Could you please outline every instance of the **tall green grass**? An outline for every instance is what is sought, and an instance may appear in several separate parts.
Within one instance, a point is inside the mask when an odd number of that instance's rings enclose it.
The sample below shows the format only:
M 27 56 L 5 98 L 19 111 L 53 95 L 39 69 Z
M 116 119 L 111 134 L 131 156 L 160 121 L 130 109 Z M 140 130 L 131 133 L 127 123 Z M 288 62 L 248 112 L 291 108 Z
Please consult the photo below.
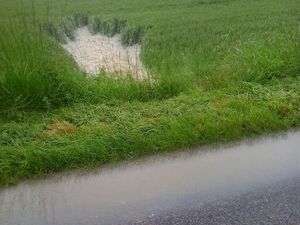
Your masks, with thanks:
M 88 25 L 94 34 L 99 33 L 110 36 L 120 33 L 125 29 L 126 21 L 117 19 L 110 20 L 99 23 L 99 19 L 96 17 L 91 20 L 87 15 L 78 13 L 61 19 L 56 23 L 49 21 L 45 22 L 21 17 L 15 21 L 11 21 L 1 26 L 0 47 L 0 99 L 1 113 L 17 110 L 48 110 L 63 106 L 67 106 L 75 102 L 86 101 L 88 102 L 99 103 L 115 99 L 147 101 L 153 99 L 161 99 L 176 95 L 183 90 L 186 80 L 179 76 L 160 79 L 159 74 L 143 81 L 138 81 L 130 75 L 106 74 L 102 72 L 95 78 L 89 78 L 82 72 L 78 69 L 73 60 L 62 48 L 59 44 L 64 44 L 68 39 L 75 40 L 75 33 L 76 29 Z M 131 45 L 141 41 L 142 37 L 140 33 L 137 40 L 133 29 L 133 36 L 126 37 L 126 45 Z M 131 32 L 126 30 L 126 35 Z
M 142 40 L 144 34 L 146 29 L 139 25 L 127 25 L 127 20 L 114 18 L 110 20 L 104 20 L 99 17 L 95 16 L 92 17 L 85 14 L 76 13 L 76 14 L 67 17 L 58 22 L 58 24 L 48 21 L 42 25 L 42 30 L 48 35 L 56 40 L 61 43 L 65 43 L 70 40 L 73 41 L 75 40 L 75 33 L 76 29 L 84 26 L 88 26 L 89 31 L 93 34 L 101 34 L 106 36 L 111 37 L 117 34 L 121 34 L 121 43 L 125 46 L 131 46 L 137 44 L 141 44 Z
M 61 10 L 66 15 L 60 15 L 58 10 L 53 10 L 54 15 L 43 10 L 40 3 L 34 2 L 36 11 L 32 20 L 32 7 L 26 8 L 26 1 L 20 20 L 2 24 L 1 47 L 1 99 L 2 109 L 43 109 L 71 104 L 73 100 L 96 101 L 100 102 L 115 98 L 126 100 L 131 99 L 140 100 L 161 99 L 176 95 L 183 91 L 210 80 L 224 79 L 228 81 L 240 80 L 266 83 L 273 79 L 277 79 L 299 74 L 299 29 L 295 17 L 287 16 L 282 21 L 281 14 L 270 12 L 267 16 L 259 6 L 264 4 L 269 10 L 288 12 L 289 4 L 282 6 L 280 1 L 248 4 L 244 1 L 206 1 L 201 2 L 188 1 L 184 3 L 177 1 L 172 3 L 176 9 L 168 8 L 169 1 L 164 2 L 165 6 L 156 12 L 157 3 L 147 4 L 149 8 L 144 9 L 145 13 L 153 16 L 147 19 L 134 12 L 121 10 L 123 2 L 115 5 L 116 12 L 106 12 L 99 9 L 99 14 L 87 5 L 95 3 L 91 0 L 86 5 L 74 6 Z M 87 80 L 81 72 L 74 65 L 71 58 L 59 47 L 59 43 L 65 43 L 68 39 L 75 40 L 75 29 L 87 25 L 92 33 L 99 33 L 110 36 L 120 33 L 122 44 L 126 46 L 142 42 L 142 59 L 146 67 L 155 78 L 156 82 L 146 82 L 138 83 L 129 76 L 125 79 L 118 79 L 101 76 L 96 80 Z M 53 2 L 53 7 L 64 5 L 57 2 Z M 57 42 L 50 40 L 47 36 L 53 37 Z M 246 7 L 239 11 L 242 4 Z M 77 12 L 80 7 L 83 13 Z M 257 16 L 249 16 L 250 12 Z M 290 5 L 295 3 L 291 0 Z M 158 13 L 164 11 L 163 15 Z M 240 21 L 244 21 L 242 26 Z
M 34 109 L 45 109 L 69 104 L 72 100 L 77 98 L 81 93 L 79 73 L 75 70 L 74 63 L 69 58 L 64 51 L 57 46 L 57 44 L 48 38 L 40 31 L 38 27 L 23 20 L 18 23 L 13 22 L 6 26 L 0 26 L 0 30 L 1 34 L 0 39 L 0 102 L 1 110 Z

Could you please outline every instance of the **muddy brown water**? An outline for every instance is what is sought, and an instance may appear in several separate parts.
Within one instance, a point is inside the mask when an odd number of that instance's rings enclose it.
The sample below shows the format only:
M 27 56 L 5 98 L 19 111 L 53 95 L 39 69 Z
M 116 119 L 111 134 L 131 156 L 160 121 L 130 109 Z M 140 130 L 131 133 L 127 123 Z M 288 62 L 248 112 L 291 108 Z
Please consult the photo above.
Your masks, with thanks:
M 205 202 L 219 198 L 242 193 L 292 177 L 300 178 L 300 131 L 291 131 L 284 134 L 249 140 L 217 147 L 202 147 L 198 150 L 173 153 L 162 156 L 156 156 L 108 168 L 103 168 L 98 171 L 84 175 L 72 174 L 61 174 L 47 179 L 24 182 L 16 186 L 0 190 L 0 225 L 66 225 L 121 224 L 126 221 L 137 220 L 141 217 L 150 217 L 159 213 L 177 208 L 186 207 L 194 201 L 198 203 Z

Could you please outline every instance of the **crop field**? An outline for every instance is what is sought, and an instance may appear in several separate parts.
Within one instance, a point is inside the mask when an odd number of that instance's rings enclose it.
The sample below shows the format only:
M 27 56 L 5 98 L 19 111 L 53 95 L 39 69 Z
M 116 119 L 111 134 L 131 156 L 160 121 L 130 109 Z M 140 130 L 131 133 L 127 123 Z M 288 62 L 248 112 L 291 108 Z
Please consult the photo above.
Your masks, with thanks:
M 12 184 L 22 180 L 68 169 L 91 168 L 110 163 L 192 146 L 223 142 L 298 127 L 300 122 L 300 0 L 73 0 L 0 0 L 0 186 Z M 123 46 L 141 45 L 140 58 L 149 75 L 148 79 L 135 79 L 132 74 L 122 75 L 113 72 L 101 71 L 95 77 L 87 75 L 62 46 L 68 39 L 76 40 L 75 29 L 86 26 L 91 32 L 111 37 L 119 35 Z

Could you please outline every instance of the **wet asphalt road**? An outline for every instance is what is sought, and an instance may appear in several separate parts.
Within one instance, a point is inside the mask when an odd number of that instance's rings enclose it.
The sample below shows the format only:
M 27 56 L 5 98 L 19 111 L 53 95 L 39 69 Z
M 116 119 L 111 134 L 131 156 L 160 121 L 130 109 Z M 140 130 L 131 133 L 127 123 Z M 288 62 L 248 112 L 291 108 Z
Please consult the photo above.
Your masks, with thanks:
M 184 151 L 163 156 L 156 156 L 101 169 L 87 174 L 65 173 L 45 179 L 28 181 L 0 190 L 0 225 L 170 225 L 300 225 L 300 131 L 291 132 L 254 139 L 244 140 L 239 143 L 196 149 L 192 151 Z
M 184 209 L 180 209 L 159 215 L 152 215 L 146 218 L 141 218 L 128 223 L 131 225 L 300 225 L 300 177 L 296 177 L 269 186 L 257 189 L 254 191 L 220 200 L 216 200 L 197 206 L 196 200 L 192 201 L 191 206 Z

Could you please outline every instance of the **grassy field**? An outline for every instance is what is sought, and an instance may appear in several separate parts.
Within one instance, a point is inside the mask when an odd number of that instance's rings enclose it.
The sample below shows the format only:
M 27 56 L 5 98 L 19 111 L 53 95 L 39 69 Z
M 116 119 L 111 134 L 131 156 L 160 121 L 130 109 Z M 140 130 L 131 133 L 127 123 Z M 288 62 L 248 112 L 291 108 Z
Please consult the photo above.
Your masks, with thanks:
M 67 169 L 93 167 L 108 163 L 176 149 L 182 147 L 227 141 L 300 126 L 300 0 L 134 0 L 0 0 L 0 181 L 0 185 L 12 184 L 21 180 Z M 94 79 L 87 79 L 77 68 L 73 61 L 56 41 L 41 32 L 39 24 L 50 23 L 57 24 L 75 13 L 81 13 L 108 21 L 115 19 L 126 20 L 128 30 L 141 26 L 144 30 L 141 42 L 143 63 L 155 78 L 157 82 L 143 81 L 136 81 L 129 78 L 115 79 L 104 76 Z

